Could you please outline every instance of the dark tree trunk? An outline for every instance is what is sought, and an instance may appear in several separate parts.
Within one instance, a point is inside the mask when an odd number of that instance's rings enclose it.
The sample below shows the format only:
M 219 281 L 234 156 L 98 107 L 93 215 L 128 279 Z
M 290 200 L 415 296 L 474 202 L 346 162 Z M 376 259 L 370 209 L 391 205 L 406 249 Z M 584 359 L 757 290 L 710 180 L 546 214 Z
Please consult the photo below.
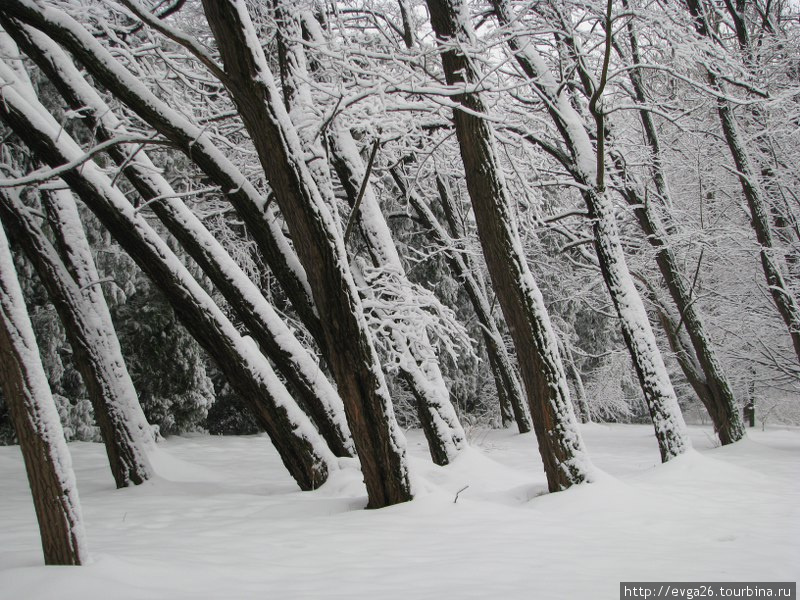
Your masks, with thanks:
M 708 411 L 713 423 L 715 415 L 708 407 L 714 405 L 715 399 L 711 388 L 704 374 L 691 344 L 691 340 L 687 340 L 685 335 L 677 328 L 678 322 L 665 306 L 655 299 L 659 319 L 666 334 L 671 348 L 681 369 L 690 385 Z M 728 441 L 722 443 L 732 443 Z
M 253 293 L 260 293 L 255 286 L 249 289 L 242 285 L 244 273 L 231 274 L 236 265 L 233 260 L 222 262 L 218 253 L 213 252 L 213 236 L 205 230 L 208 235 L 198 236 L 196 230 L 186 226 L 187 216 L 193 221 L 192 225 L 201 225 L 185 206 L 178 206 L 179 202 L 168 201 L 151 204 L 153 211 L 180 243 L 182 247 L 197 263 L 220 292 L 265 354 L 289 383 L 299 404 L 312 419 L 330 448 L 337 457 L 353 457 L 355 452 L 350 434 L 345 423 L 340 422 L 332 401 L 341 402 L 336 391 L 330 384 L 320 368 L 309 368 L 309 361 L 314 360 L 296 339 L 292 340 L 293 348 L 288 345 L 288 337 L 294 335 L 283 323 L 269 322 L 264 316 L 263 296 L 254 298 Z M 124 170 L 130 181 L 136 181 L 130 167 Z M 142 198 L 155 197 L 151 191 L 143 194 Z M 133 184 L 142 192 L 144 188 L 141 182 Z M 269 316 L 274 319 L 281 318 L 272 310 Z M 326 395 L 324 401 L 320 394 Z
M 395 277 L 399 285 L 407 284 L 404 268 L 394 245 L 390 231 L 380 211 L 367 171 L 349 131 L 334 123 L 328 124 L 325 149 L 317 135 L 319 123 L 309 120 L 308 113 L 314 111 L 314 99 L 311 93 L 309 72 L 304 48 L 300 42 L 303 31 L 291 5 L 280 0 L 274 0 L 277 29 L 278 52 L 285 103 L 290 115 L 306 126 L 297 129 L 312 177 L 319 188 L 325 202 L 336 218 L 336 201 L 331 180 L 332 166 L 343 186 L 351 209 L 359 202 L 358 219 L 374 266 L 388 269 Z M 414 344 L 407 343 L 404 335 L 391 331 L 386 333 L 406 359 L 397 366 L 403 375 L 402 380 L 415 397 L 420 420 L 427 425 L 424 430 L 434 464 L 447 465 L 466 445 L 466 437 L 449 398 L 449 393 L 440 372 L 437 355 L 427 340 L 427 332 L 421 329 Z M 313 43 L 325 43 L 317 23 L 306 23 L 307 34 Z M 324 80 L 322 69 L 318 65 L 313 74 Z
M 479 321 L 484 326 L 484 338 L 490 361 L 497 368 L 493 376 L 502 383 L 503 391 L 497 393 L 501 398 L 506 397 L 520 433 L 528 433 L 532 428 L 530 414 L 526 407 L 524 391 L 517 372 L 507 351 L 488 299 L 483 277 L 469 254 L 461 256 L 455 254 L 451 263 L 462 263 L 455 268 L 463 278 L 467 294 L 470 299 Z M 438 194 L 443 212 L 451 234 L 454 239 L 462 239 L 467 235 L 457 215 L 456 206 L 449 187 L 444 179 L 437 175 L 436 181 Z M 433 215 L 428 211 L 429 220 Z
M 575 361 L 572 351 L 568 345 L 562 343 L 561 347 L 569 377 L 571 377 L 575 391 L 575 405 L 580 422 L 584 424 L 591 422 L 591 415 L 581 373 Z
M 488 347 L 489 343 L 488 334 L 484 332 L 483 335 L 484 343 L 498 398 L 501 424 L 503 428 L 510 428 L 514 421 L 514 415 L 506 388 L 503 381 L 500 376 L 500 373 L 495 354 L 489 352 Z
M 529 412 L 526 408 L 523 389 L 517 371 L 513 366 L 502 336 L 497 326 L 487 295 L 483 278 L 469 254 L 465 254 L 462 259 L 453 262 L 462 262 L 465 269 L 458 267 L 456 270 L 461 272 L 465 283 L 465 288 L 477 315 L 480 323 L 484 325 L 484 337 L 488 354 L 490 358 L 490 365 L 494 365 L 494 378 L 502 383 L 503 391 L 498 390 L 500 401 L 505 396 L 521 434 L 531 431 L 531 421 Z M 450 232 L 455 239 L 462 239 L 466 234 L 460 222 L 456 217 L 456 208 L 449 187 L 444 179 L 437 175 L 436 181 L 439 198 Z
M 445 254 L 449 264 L 457 278 L 463 285 L 481 327 L 500 402 L 504 425 L 512 419 L 515 420 L 520 433 L 528 433 L 532 428 L 530 416 L 525 406 L 525 395 L 518 374 L 506 349 L 504 341 L 494 317 L 477 269 L 469 261 L 469 256 L 463 256 L 455 249 L 456 243 L 442 225 L 426 203 L 414 191 L 409 190 L 403 177 L 395 167 L 391 172 L 393 179 L 401 192 L 411 204 L 422 224 L 427 228 L 442 247 L 452 249 Z M 443 203 L 449 203 L 450 199 L 442 188 L 445 195 L 440 197 Z M 459 232 L 454 232 L 458 238 L 462 236 Z M 508 406 L 503 409 L 504 402 Z
M 303 30 L 311 43 L 324 44 L 325 40 L 318 22 L 307 16 L 304 31 L 291 4 L 282 0 L 274 0 L 276 14 L 278 50 L 285 101 L 291 116 L 306 124 L 298 131 L 311 173 L 331 210 L 335 212 L 336 201 L 330 179 L 332 166 L 345 191 L 351 210 L 358 204 L 360 208 L 351 219 L 357 218 L 374 267 L 386 269 L 395 277 L 397 285 L 411 285 L 407 278 L 390 230 L 382 213 L 365 165 L 349 130 L 335 122 L 329 123 L 326 130 L 327 144 L 324 149 L 316 134 L 321 123 L 310 124 L 307 113 L 315 109 L 310 87 L 311 74 L 308 68 L 305 51 L 300 41 Z M 398 366 L 404 383 L 412 392 L 423 428 L 433 462 L 439 465 L 449 464 L 466 445 L 466 436 L 450 399 L 449 392 L 442 376 L 435 350 L 431 347 L 425 327 L 420 325 L 414 342 L 409 344 L 402 333 L 393 330 L 386 333 L 405 358 Z M 314 75 L 323 82 L 326 78 L 322 66 L 315 62 Z M 372 159 L 379 148 L 374 145 Z
M 416 32 L 413 23 L 412 10 L 409 4 L 409 0 L 398 0 L 402 23 L 403 25 L 403 40 L 406 48 L 411 49 L 414 45 L 416 38 Z
M 409 374 L 408 371 L 399 371 L 399 379 L 404 383 L 414 398 L 417 409 L 417 413 L 422 430 L 428 443 L 430 457 L 433 463 L 442 466 L 450 463 L 450 459 L 445 445 L 442 440 L 436 424 L 430 411 L 425 409 L 427 400 L 422 390 L 421 386 L 416 385 L 413 375 Z
M 314 489 L 326 480 L 333 458 L 324 442 L 309 421 L 299 422 L 303 415 L 260 353 L 237 333 L 234 327 L 186 270 L 164 242 L 93 163 L 87 162 L 79 169 L 65 172 L 62 177 L 106 227 L 114 238 L 165 295 L 183 325 L 217 363 L 231 385 L 245 400 L 260 424 L 269 434 L 286 467 L 303 490 Z M 40 105 L 33 106 L 8 85 L 5 89 L 4 103 L 0 103 L 0 117 L 29 147 L 39 159 L 55 167 L 71 162 L 82 155 L 82 151 Z
M 453 116 L 468 188 L 483 250 L 494 288 L 514 342 L 550 491 L 561 490 L 586 480 L 588 476 L 584 460 L 585 452 L 578 430 L 554 333 L 540 293 L 526 263 L 514 222 L 512 207 L 497 159 L 494 134 L 488 122 L 478 115 L 487 111 L 478 93 L 463 92 L 451 98 L 467 110 L 454 109 Z M 462 21 L 464 11 L 458 0 L 427 0 L 433 28 L 441 46 L 442 61 L 448 86 L 462 86 L 477 82 L 480 78 L 466 56 L 454 47 L 455 41 L 468 44 L 471 36 L 467 24 Z
M 395 342 L 407 353 L 407 359 L 398 366 L 403 381 L 416 399 L 417 412 L 425 434 L 433 462 L 441 466 L 449 464 L 466 445 L 466 436 L 451 401 L 449 393 L 441 373 L 437 356 L 423 328 L 414 344 L 409 344 L 401 337 L 395 337 Z M 397 275 L 399 285 L 410 285 L 387 224 L 381 212 L 370 183 L 362 184 L 366 170 L 359 156 L 353 156 L 347 151 L 356 147 L 349 131 L 344 131 L 333 125 L 328 136 L 328 147 L 332 164 L 344 189 L 351 209 L 358 210 L 357 218 L 369 250 L 373 266 L 390 270 Z M 362 201 L 360 208 L 355 208 L 360 197 Z M 386 335 L 394 335 L 390 330 Z
M 644 306 L 628 270 L 619 239 L 612 207 L 605 194 L 596 190 L 582 192 L 593 221 L 595 248 L 603 277 L 620 320 L 621 330 L 628 349 L 653 422 L 662 460 L 666 462 L 686 451 L 690 444 L 676 396 L 658 348 Z
M 406 461 L 404 440 L 395 420 L 392 405 L 350 272 L 343 242 L 332 217 L 304 162 L 299 140 L 284 108 L 261 48 L 247 45 L 256 36 L 248 15 L 232 2 L 205 0 L 203 5 L 226 69 L 225 81 L 254 144 L 266 175 L 293 239 L 295 248 L 305 269 L 319 316 L 331 369 L 341 395 L 360 460 L 371 507 L 377 508 L 409 500 L 412 496 Z
M 13 191 L 0 190 L 0 212 L 14 242 L 20 245 L 36 270 L 65 328 L 71 346 L 76 367 L 84 380 L 105 447 L 112 473 L 118 488 L 139 484 L 150 478 L 151 470 L 145 446 L 145 437 L 149 432 L 116 340 L 107 338 L 111 333 L 104 328 L 102 317 L 81 290 L 29 211 Z
M 34 335 L 3 228 L 0 225 L 0 375 L 7 407 L 18 437 L 34 502 L 46 565 L 81 565 L 88 559 L 78 495 L 70 457 L 56 409 L 39 356 Z
M 758 175 L 753 168 L 746 150 L 742 143 L 731 104 L 725 98 L 717 97 L 717 109 L 726 141 L 737 169 L 742 190 L 750 210 L 751 221 L 757 240 L 761 247 L 760 258 L 767 285 L 777 309 L 788 329 L 797 358 L 800 363 L 800 306 L 786 282 L 780 267 L 774 256 L 775 250 L 767 205 L 759 182 Z M 708 80 L 713 89 L 722 90 L 721 84 L 713 73 L 707 71 Z
M 684 346 L 684 350 L 697 359 L 700 373 L 690 376 L 686 369 L 682 368 L 709 414 L 721 443 L 725 445 L 740 440 L 745 434 L 735 397 L 705 329 L 699 313 L 688 289 L 675 257 L 666 242 L 666 233 L 656 219 L 649 204 L 642 202 L 638 195 L 630 195 L 626 193 L 626 199 L 635 207 L 634 212 L 641 227 L 649 242 L 657 251 L 656 260 L 670 294 L 681 315 L 681 320 L 689 335 L 689 347 Z M 691 381 L 699 374 L 705 385 L 700 389 Z M 670 339 L 681 332 L 667 333 Z M 679 364 L 684 367 L 686 363 L 679 360 Z M 676 346 L 671 341 L 674 351 Z
M 773 226 L 773 232 L 784 245 L 792 247 L 785 256 L 786 264 L 786 278 L 790 280 L 798 279 L 798 268 L 800 257 L 796 244 L 800 239 L 797 220 L 788 204 L 784 186 L 774 168 L 780 166 L 785 170 L 793 168 L 775 156 L 771 133 L 767 127 L 768 116 L 764 105 L 756 102 L 743 109 L 749 111 L 754 126 L 760 130 L 758 135 L 754 136 L 754 143 L 758 150 L 755 161 L 760 172 L 763 194 L 769 205 Z M 748 26 L 753 24 L 753 14 L 747 15 L 748 4 L 741 0 L 735 3 L 729 0 L 723 4 L 734 23 L 740 52 L 745 65 L 751 74 L 764 70 L 764 57 L 757 47 L 764 43 L 764 38 L 776 38 L 776 31 L 766 15 L 758 26 L 762 31 L 754 30 L 752 37 Z M 757 45 L 753 45 L 754 38 L 758 40 Z

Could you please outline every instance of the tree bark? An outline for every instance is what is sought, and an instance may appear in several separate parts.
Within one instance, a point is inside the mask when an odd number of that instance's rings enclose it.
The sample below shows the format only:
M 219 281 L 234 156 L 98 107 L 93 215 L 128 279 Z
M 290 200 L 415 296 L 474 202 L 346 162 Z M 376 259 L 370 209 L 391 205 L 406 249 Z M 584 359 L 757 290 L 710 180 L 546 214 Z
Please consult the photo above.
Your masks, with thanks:
M 721 97 L 717 97 L 717 109 L 724 135 L 732 157 L 737 168 L 739 181 L 750 211 L 751 220 L 760 248 L 760 258 L 767 285 L 777 309 L 788 329 L 797 358 L 800 363 L 800 306 L 786 282 L 781 269 L 774 257 L 774 244 L 767 206 L 757 174 L 753 168 L 748 154 L 741 140 L 733 110 L 729 102 Z M 712 88 L 722 91 L 722 85 L 711 71 L 707 71 L 708 80 Z
M 591 216 L 594 220 L 595 248 L 602 273 L 620 321 L 623 337 L 629 350 L 654 426 L 662 461 L 666 462 L 689 449 L 690 444 L 676 396 L 659 350 L 642 301 L 629 272 L 619 238 L 613 209 L 605 193 L 592 190 L 583 193 Z
M 46 565 L 80 565 L 86 562 L 88 557 L 76 483 L 70 457 L 57 412 L 40 359 L 34 335 L 3 228 L 0 225 L 0 376 L 7 406 L 18 437 L 34 502 Z
M 409 189 L 403 177 L 396 167 L 391 170 L 391 174 L 399 190 L 411 204 L 422 224 L 429 230 L 440 247 L 452 249 L 445 254 L 457 278 L 463 285 L 481 328 L 498 392 L 498 398 L 501 403 L 501 411 L 508 413 L 503 422 L 515 421 L 521 434 L 531 431 L 532 426 L 521 381 L 506 347 L 481 281 L 478 278 L 478 272 L 474 265 L 470 264 L 468 257 L 463 256 L 455 249 L 457 244 L 437 218 L 425 201 L 415 192 Z M 443 204 L 449 202 L 449 196 L 439 194 Z M 508 405 L 505 410 L 502 406 L 505 401 Z
M 628 181 L 624 181 L 622 195 L 633 208 L 637 220 L 649 243 L 656 251 L 656 260 L 671 297 L 675 303 L 688 333 L 691 346 L 701 372 L 704 385 L 699 385 L 698 373 L 687 371 L 688 362 L 679 359 L 679 364 L 710 415 L 720 441 L 724 445 L 738 441 L 746 434 L 731 385 L 717 356 L 700 314 L 685 283 L 685 278 L 669 245 L 667 233 L 655 211 L 652 200 L 646 198 Z M 643 109 L 638 112 L 651 153 L 651 176 L 656 189 L 658 201 L 670 205 L 670 191 L 662 168 L 661 149 L 658 133 L 651 114 L 648 110 Z M 631 69 L 629 75 L 635 99 L 641 106 L 647 102 L 644 84 L 639 71 Z M 628 22 L 627 27 L 634 66 L 641 63 L 637 38 L 632 22 Z M 612 150 L 611 157 L 623 177 L 626 173 L 625 160 Z M 674 350 L 679 332 L 671 332 L 662 314 L 662 321 Z
M 498 387 L 498 395 L 502 404 L 504 396 L 520 433 L 528 433 L 532 428 L 530 415 L 526 406 L 523 388 L 518 374 L 506 349 L 503 337 L 499 329 L 487 296 L 487 292 L 482 275 L 469 254 L 450 253 L 451 265 L 462 280 L 479 322 L 482 326 L 486 346 L 496 383 L 499 381 L 502 386 L 502 392 Z M 438 194 L 450 232 L 455 239 L 462 239 L 467 235 L 456 216 L 456 207 L 449 187 L 444 179 L 437 175 L 436 181 Z M 442 244 L 453 247 L 456 242 L 449 238 L 427 205 L 421 205 L 422 200 L 414 194 L 407 194 L 418 214 L 436 230 Z
M 267 203 L 252 184 L 225 156 L 203 130 L 141 85 L 140 81 L 122 65 L 82 26 L 64 13 L 51 7 L 42 7 L 18 0 L 9 0 L 0 7 L 0 23 L 8 30 L 14 29 L 14 17 L 42 31 L 68 49 L 97 81 L 159 133 L 169 140 L 200 168 L 211 181 L 222 189 L 251 234 L 260 251 L 286 293 L 302 322 L 325 353 L 324 340 L 303 269 L 277 224 L 266 216 Z
M 571 349 L 567 344 L 561 343 L 562 350 L 568 370 L 571 376 L 575 390 L 575 405 L 580 422 L 584 424 L 591 422 L 591 415 L 581 373 L 576 363 Z
M 715 402 L 713 393 L 695 353 L 691 343 L 677 326 L 679 322 L 670 312 L 668 308 L 657 299 L 655 299 L 656 309 L 661 323 L 677 361 L 688 382 L 706 408 Z M 709 414 L 714 422 L 714 414 L 709 410 Z
M 496 355 L 489 352 L 488 347 L 489 347 L 488 334 L 483 332 L 484 345 L 495 385 L 497 395 L 500 414 L 500 420 L 502 428 L 510 428 L 513 422 L 515 424 L 514 414 L 506 388 L 503 381 L 500 376 L 500 371 L 497 364 Z
M 716 433 L 723 445 L 735 442 L 742 438 L 745 432 L 733 391 L 718 359 L 703 323 L 673 252 L 668 246 L 667 235 L 648 201 L 644 201 L 632 187 L 628 186 L 622 192 L 628 202 L 634 209 L 634 213 L 651 246 L 657 250 L 656 259 L 669 293 L 681 316 L 680 320 L 689 334 L 688 346 L 682 342 L 676 347 L 676 338 L 680 333 L 669 329 L 662 313 L 660 319 L 665 327 L 671 346 L 675 352 L 688 352 L 695 360 L 688 362 L 679 358 L 679 364 L 710 416 Z M 695 367 L 692 371 L 687 370 L 690 363 Z M 695 385 L 700 381 L 704 382 L 702 386 Z M 678 321 L 670 326 L 675 327 Z
M 413 341 L 406 340 L 403 333 L 390 332 L 386 335 L 393 335 L 395 344 L 407 357 L 399 366 L 404 381 L 417 401 L 417 410 L 426 437 L 433 462 L 439 465 L 449 464 L 467 445 L 465 433 L 452 404 L 449 393 L 441 373 L 437 355 L 422 324 Z M 397 285 L 411 286 L 391 236 L 391 232 L 380 209 L 374 190 L 369 182 L 363 183 L 367 173 L 350 132 L 335 123 L 331 125 L 328 136 L 331 161 L 345 190 L 351 208 L 358 211 L 356 217 L 369 247 L 373 265 L 391 273 L 396 277 Z M 356 210 L 355 205 L 363 185 L 361 204 Z M 406 322 L 406 327 L 410 328 L 412 324 Z
M 453 117 L 465 172 L 466 181 L 488 269 L 515 346 L 550 491 L 558 491 L 584 481 L 589 477 L 589 465 L 577 426 L 555 337 L 541 294 L 527 266 L 514 221 L 512 206 L 497 158 L 493 131 L 487 121 L 479 116 L 487 111 L 478 93 L 462 92 L 451 98 L 467 110 L 454 109 Z M 459 42 L 468 44 L 471 37 L 469 25 L 463 21 L 465 11 L 459 0 L 427 0 L 432 25 L 438 39 L 447 84 L 460 87 L 478 82 L 480 78 L 473 65 L 459 48 Z
M 396 422 L 391 401 L 349 268 L 343 240 L 334 220 L 304 162 L 298 136 L 281 101 L 271 73 L 243 1 L 219 1 L 205 0 L 203 5 L 226 69 L 226 84 L 257 150 L 263 168 L 288 227 L 302 264 L 305 269 L 319 316 L 330 366 L 343 401 L 362 467 L 369 498 L 369 507 L 377 508 L 409 500 L 412 496 L 406 458 L 405 441 Z
M 359 203 L 358 213 L 349 219 L 357 218 L 374 266 L 383 268 L 393 277 L 397 285 L 411 287 L 393 240 L 391 232 L 380 209 L 374 189 L 367 177 L 367 171 L 350 131 L 335 121 L 327 125 L 326 132 L 327 145 L 324 150 L 316 135 L 321 125 L 317 119 L 310 119 L 314 103 L 309 84 L 311 80 L 304 49 L 298 41 L 303 31 L 312 43 L 325 44 L 324 35 L 318 21 L 308 14 L 303 28 L 288 2 L 274 0 L 278 25 L 278 43 L 281 72 L 286 103 L 303 145 L 311 159 L 307 160 L 314 178 L 333 211 L 336 203 L 329 180 L 332 166 L 345 191 L 351 210 Z M 424 429 L 433 463 L 446 466 L 466 445 L 466 437 L 450 399 L 439 365 L 436 353 L 422 324 L 414 340 L 407 340 L 402 332 L 396 330 L 386 334 L 392 336 L 392 342 L 406 358 L 397 366 L 403 374 L 402 379 L 415 397 L 418 414 Z M 326 79 L 319 63 L 313 74 L 319 79 Z M 406 323 L 403 329 L 410 330 L 410 324 Z M 326 151 L 330 162 L 325 159 Z

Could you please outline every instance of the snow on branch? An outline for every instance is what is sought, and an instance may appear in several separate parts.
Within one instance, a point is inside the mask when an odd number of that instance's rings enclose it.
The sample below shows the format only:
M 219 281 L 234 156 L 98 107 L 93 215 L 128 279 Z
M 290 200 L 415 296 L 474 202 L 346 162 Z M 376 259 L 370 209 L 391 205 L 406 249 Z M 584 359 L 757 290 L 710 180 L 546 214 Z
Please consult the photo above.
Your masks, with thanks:
M 39 183 L 59 177 L 65 173 L 81 166 L 91 160 L 97 155 L 116 145 L 134 143 L 143 145 L 147 144 L 170 145 L 167 141 L 157 141 L 149 137 L 144 138 L 140 136 L 129 135 L 115 137 L 99 144 L 87 151 L 81 156 L 56 168 L 48 169 L 40 169 L 22 177 L 7 179 L 0 179 L 0 187 L 13 188 Z
M 452 310 L 440 302 L 432 292 L 410 281 L 400 271 L 384 266 L 377 269 L 358 259 L 360 291 L 364 297 L 363 304 L 365 316 L 378 345 L 389 360 L 385 366 L 396 369 L 408 359 L 407 348 L 411 348 L 423 356 L 431 350 L 431 342 L 448 354 L 455 363 L 461 355 L 475 358 L 475 342 Z

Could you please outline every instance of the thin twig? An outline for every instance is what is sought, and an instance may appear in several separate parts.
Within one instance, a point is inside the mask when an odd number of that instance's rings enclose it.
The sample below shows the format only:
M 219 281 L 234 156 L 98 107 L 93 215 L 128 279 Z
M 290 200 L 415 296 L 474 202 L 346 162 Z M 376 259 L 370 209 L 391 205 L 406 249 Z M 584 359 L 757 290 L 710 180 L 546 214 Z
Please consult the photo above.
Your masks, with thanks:
M 229 79 L 224 70 L 209 54 L 199 42 L 181 31 L 168 25 L 152 14 L 135 0 L 121 0 L 121 3 L 142 21 L 169 39 L 186 49 L 212 73 L 222 84 L 227 84 Z
M 677 326 L 675 329 L 678 333 L 684 321 L 685 317 L 686 310 L 688 310 L 693 302 L 692 298 L 698 278 L 704 253 L 705 247 L 702 247 L 698 260 L 692 283 L 691 287 L 689 291 L 689 302 L 682 312 L 681 317 Z
M 81 292 L 91 287 L 104 283 L 111 282 L 116 282 L 112 276 L 92 281 L 82 286 L 79 290 Z
M 346 243 L 357 219 L 358 212 L 368 183 L 374 162 L 375 157 L 380 144 L 380 139 L 376 139 L 373 145 L 364 176 L 362 180 L 358 195 L 356 199 L 349 219 L 346 226 L 344 234 L 344 241 Z
M 470 487 L 468 484 L 467 486 L 465 486 L 457 492 L 454 501 L 456 504 L 460 494 L 461 493 Z

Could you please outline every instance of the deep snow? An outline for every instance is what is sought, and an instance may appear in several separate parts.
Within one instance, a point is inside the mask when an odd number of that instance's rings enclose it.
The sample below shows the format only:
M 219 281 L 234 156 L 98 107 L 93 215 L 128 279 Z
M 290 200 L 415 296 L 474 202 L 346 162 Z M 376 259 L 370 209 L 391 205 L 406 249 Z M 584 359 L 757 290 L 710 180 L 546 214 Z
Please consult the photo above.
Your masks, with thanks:
M 116 491 L 100 444 L 70 443 L 93 563 L 84 567 L 44 567 L 31 499 L 18 447 L 0 447 L 0 600 L 88 600 L 362 598 L 503 598 L 617 598 L 619 580 L 746 581 L 797 581 L 800 569 L 800 430 L 750 431 L 750 438 L 731 447 L 715 448 L 709 428 L 689 428 L 696 450 L 660 466 L 652 426 L 588 425 L 581 429 L 594 463 L 602 472 L 594 483 L 549 495 L 533 437 L 504 431 L 471 431 L 472 447 L 447 468 L 431 465 L 421 432 L 407 434 L 418 498 L 410 503 L 376 511 L 361 510 L 367 499 L 357 471 L 346 466 L 317 492 L 298 492 L 267 437 L 178 437 L 162 443 L 153 461 L 160 477 L 137 488 Z

